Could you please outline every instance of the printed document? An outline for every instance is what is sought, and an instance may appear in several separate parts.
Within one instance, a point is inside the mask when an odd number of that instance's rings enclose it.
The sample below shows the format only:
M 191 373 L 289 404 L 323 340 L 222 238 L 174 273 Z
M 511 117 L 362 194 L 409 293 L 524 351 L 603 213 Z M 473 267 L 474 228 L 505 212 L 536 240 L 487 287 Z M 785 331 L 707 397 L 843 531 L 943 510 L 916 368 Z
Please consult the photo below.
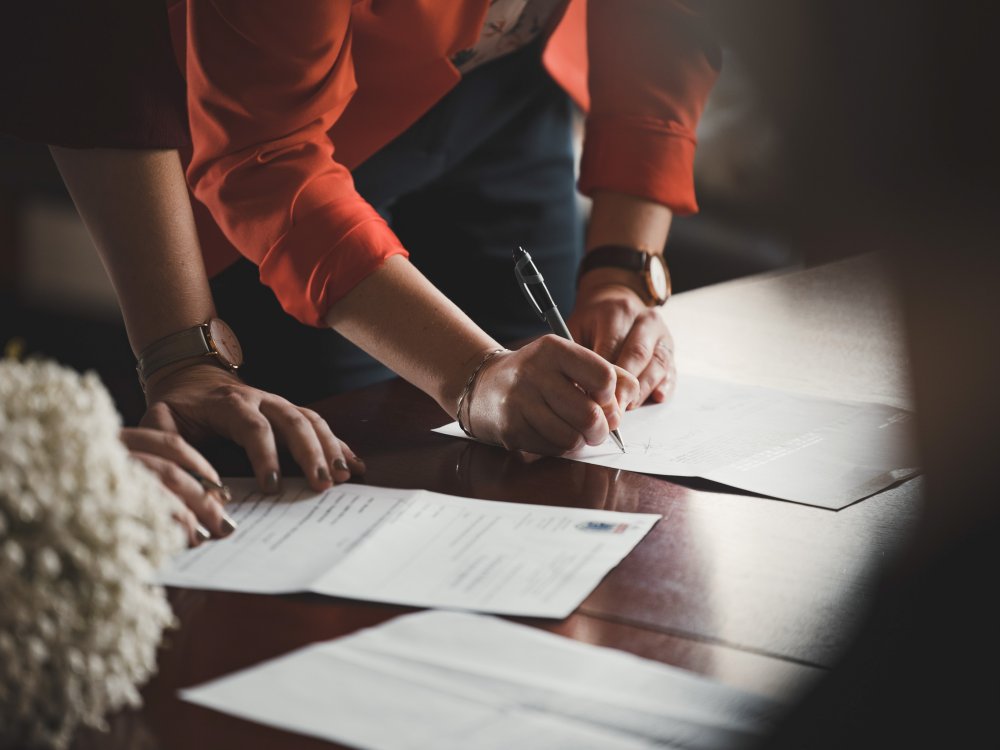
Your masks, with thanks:
M 233 535 L 180 553 L 158 579 L 166 585 L 257 593 L 314 592 L 329 595 L 412 606 L 448 608 L 541 617 L 566 617 L 637 544 L 661 516 L 655 515 L 468 499 L 433 492 L 382 488 L 346 483 L 317 494 L 301 480 L 288 480 L 281 495 L 261 495 L 251 479 L 226 479 L 235 499 L 226 509 L 240 527 Z
M 700 477 L 759 494 L 836 510 L 919 473 L 916 451 L 912 440 L 913 414 L 905 410 L 881 404 L 844 401 L 692 376 L 682 376 L 670 403 L 645 406 L 626 413 L 620 429 L 627 453 L 623 455 L 610 440 L 598 447 L 588 446 L 566 458 L 621 469 L 660 475 Z M 443 434 L 466 437 L 455 422 L 435 430 Z
M 368 750 L 467 750 L 547 750 L 557 748 L 616 750 L 659 748 L 717 749 L 746 747 L 775 721 L 782 704 L 714 682 L 699 675 L 608 648 L 599 647 L 493 617 L 458 612 L 426 611 L 404 616 L 342 638 L 313 645 L 197 687 L 181 691 L 182 699 L 256 722 Z

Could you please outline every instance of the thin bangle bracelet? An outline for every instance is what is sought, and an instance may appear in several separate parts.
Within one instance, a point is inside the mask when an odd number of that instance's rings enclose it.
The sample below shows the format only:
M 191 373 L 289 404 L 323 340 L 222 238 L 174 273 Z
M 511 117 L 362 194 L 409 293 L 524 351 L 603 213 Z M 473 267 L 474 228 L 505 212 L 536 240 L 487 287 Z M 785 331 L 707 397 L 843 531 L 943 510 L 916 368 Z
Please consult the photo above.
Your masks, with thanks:
M 467 426 L 462 422 L 462 412 L 463 406 L 471 393 L 475 384 L 478 375 L 487 362 L 498 355 L 510 351 L 505 348 L 497 348 L 487 353 L 472 372 L 467 380 L 459 397 L 456 413 L 456 420 L 465 434 L 471 438 L 475 437 Z

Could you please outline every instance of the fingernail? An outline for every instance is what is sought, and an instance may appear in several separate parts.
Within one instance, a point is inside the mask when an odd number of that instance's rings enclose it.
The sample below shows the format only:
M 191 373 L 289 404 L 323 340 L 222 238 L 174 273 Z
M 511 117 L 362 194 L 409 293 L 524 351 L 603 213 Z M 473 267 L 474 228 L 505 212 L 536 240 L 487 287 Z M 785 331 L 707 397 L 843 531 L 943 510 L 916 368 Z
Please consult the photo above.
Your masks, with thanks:
M 218 491 L 222 498 L 222 502 L 225 504 L 232 501 L 232 494 L 230 489 L 226 485 L 222 485 Z
M 277 492 L 280 485 L 280 479 L 277 471 L 269 471 L 265 478 L 265 487 L 268 492 Z
M 223 536 L 227 536 L 236 530 L 237 526 L 236 522 L 227 514 L 223 512 L 221 524 Z
M 204 526 L 200 524 L 196 524 L 195 530 L 196 534 L 200 541 L 207 541 L 211 539 L 211 534 Z
M 334 468 L 339 471 L 349 471 L 349 467 L 346 461 L 342 458 L 337 458 L 333 463 Z
M 321 482 L 330 482 L 330 476 L 329 472 L 325 466 L 320 466 L 316 472 L 317 479 Z

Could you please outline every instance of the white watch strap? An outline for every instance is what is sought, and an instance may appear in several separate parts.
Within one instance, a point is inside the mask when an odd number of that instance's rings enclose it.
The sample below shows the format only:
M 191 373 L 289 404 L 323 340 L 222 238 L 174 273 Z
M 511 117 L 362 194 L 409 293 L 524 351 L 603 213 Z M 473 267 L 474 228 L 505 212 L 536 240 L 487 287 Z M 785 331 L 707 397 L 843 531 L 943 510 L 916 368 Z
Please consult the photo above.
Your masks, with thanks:
M 177 361 L 207 355 L 213 353 L 205 332 L 206 325 L 202 324 L 198 326 L 169 335 L 155 342 L 149 346 L 141 353 L 137 363 L 137 370 L 141 383 L 145 384 L 153 373 Z

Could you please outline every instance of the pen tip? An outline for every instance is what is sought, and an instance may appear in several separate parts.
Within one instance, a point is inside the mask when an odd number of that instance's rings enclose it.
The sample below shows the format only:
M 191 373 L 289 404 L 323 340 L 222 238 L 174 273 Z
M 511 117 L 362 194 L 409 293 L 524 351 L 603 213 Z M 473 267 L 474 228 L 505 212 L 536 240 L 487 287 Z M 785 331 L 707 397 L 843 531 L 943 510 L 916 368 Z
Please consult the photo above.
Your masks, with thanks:
M 626 452 L 623 441 L 618 430 L 611 430 L 611 436 L 613 440 L 623 454 L 627 453 Z
M 516 261 L 520 259 L 520 258 L 525 252 L 523 248 L 517 245 L 513 250 L 512 254 L 513 256 L 513 260 Z

